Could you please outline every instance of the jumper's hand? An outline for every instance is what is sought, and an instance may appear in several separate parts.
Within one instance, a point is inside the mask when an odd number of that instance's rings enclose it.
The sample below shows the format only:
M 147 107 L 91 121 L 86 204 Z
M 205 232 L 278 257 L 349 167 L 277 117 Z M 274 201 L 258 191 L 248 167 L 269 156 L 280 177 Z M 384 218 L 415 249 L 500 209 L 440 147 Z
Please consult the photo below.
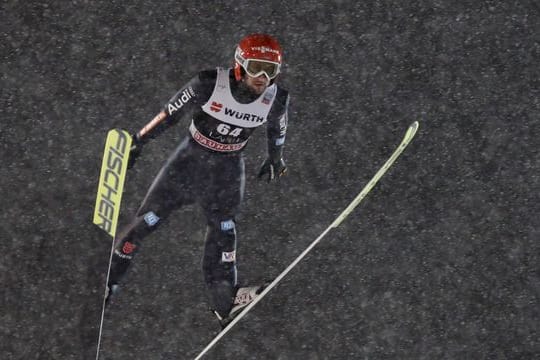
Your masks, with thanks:
M 266 177 L 267 183 L 280 177 L 286 173 L 287 169 L 286 165 L 283 159 L 279 159 L 279 161 L 273 163 L 270 159 L 266 159 L 261 166 L 258 175 L 259 179 Z
M 140 139 L 137 134 L 133 134 L 132 137 L 132 143 L 129 156 L 127 168 L 130 169 L 133 167 L 137 159 L 140 155 L 142 151 L 143 145 L 142 141 Z

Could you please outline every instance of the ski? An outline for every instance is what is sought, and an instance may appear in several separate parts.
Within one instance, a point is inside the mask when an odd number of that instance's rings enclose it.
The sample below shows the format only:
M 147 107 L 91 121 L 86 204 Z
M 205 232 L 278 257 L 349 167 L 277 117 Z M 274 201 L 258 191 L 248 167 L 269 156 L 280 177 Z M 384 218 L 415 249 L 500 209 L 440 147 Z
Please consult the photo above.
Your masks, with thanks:
M 194 360 L 200 359 L 227 333 L 263 298 L 274 287 L 316 246 L 332 228 L 337 228 L 358 205 L 372 189 L 402 153 L 414 137 L 419 127 L 418 121 L 416 121 L 409 126 L 401 142 L 390 157 L 349 205 L 345 209 L 320 236 L 316 239 L 276 278 L 247 306 L 220 332 L 214 338 L 199 354 Z
M 93 220 L 94 223 L 112 237 L 112 241 L 106 283 L 107 285 L 111 263 L 119 214 L 122 195 L 127 169 L 128 160 L 132 141 L 130 134 L 126 131 L 117 129 L 113 129 L 108 132 L 101 169 L 98 189 Z M 96 360 L 99 360 L 99 355 L 102 331 L 104 317 L 106 293 L 105 291 L 102 308 L 96 356 Z

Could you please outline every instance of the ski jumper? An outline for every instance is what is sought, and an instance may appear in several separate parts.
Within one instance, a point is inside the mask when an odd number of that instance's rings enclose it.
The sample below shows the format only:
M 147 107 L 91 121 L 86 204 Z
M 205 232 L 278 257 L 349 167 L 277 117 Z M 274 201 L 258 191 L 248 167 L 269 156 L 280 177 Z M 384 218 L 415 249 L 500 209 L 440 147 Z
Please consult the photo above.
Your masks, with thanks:
M 207 221 L 206 235 L 202 265 L 205 283 L 208 287 L 213 305 L 218 312 L 225 314 L 229 310 L 237 281 L 236 258 L 236 233 L 235 218 L 243 198 L 245 181 L 243 152 L 253 131 L 265 123 L 267 132 L 268 156 L 273 162 L 281 160 L 288 119 L 288 92 L 272 83 L 262 94 L 257 95 L 247 90 L 244 84 L 236 81 L 230 69 L 219 69 L 200 72 L 167 103 L 158 117 L 159 125 L 149 124 L 140 131 L 143 140 L 147 141 L 188 115 L 192 117 L 189 127 L 189 135 L 183 139 L 167 160 L 153 181 L 145 197 L 131 222 L 119 232 L 115 246 L 108 284 L 118 284 L 139 248 L 144 237 L 154 230 L 171 215 L 173 211 L 184 205 L 197 203 L 201 206 Z

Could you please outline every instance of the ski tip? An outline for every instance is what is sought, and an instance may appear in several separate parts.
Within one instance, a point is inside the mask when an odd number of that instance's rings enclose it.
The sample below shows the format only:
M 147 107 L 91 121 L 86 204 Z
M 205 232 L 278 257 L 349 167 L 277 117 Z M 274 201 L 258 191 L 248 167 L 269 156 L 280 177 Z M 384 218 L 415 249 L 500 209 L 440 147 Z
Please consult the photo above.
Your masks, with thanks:
M 416 121 L 412 123 L 407 130 L 405 137 L 405 138 L 409 139 L 409 141 L 413 138 L 417 131 L 419 127 L 419 123 L 420 122 Z

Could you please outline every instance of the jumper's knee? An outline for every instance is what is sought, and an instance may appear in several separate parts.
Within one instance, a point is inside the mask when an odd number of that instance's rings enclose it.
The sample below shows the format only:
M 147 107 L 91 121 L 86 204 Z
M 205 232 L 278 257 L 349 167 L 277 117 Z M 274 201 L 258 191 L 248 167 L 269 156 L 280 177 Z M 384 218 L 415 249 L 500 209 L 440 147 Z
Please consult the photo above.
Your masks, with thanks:
M 123 229 L 117 239 L 117 245 L 116 243 L 114 254 L 121 259 L 131 260 L 138 249 L 140 241 L 147 235 L 156 228 L 160 221 L 160 218 L 153 211 L 149 211 L 141 215 L 137 214 L 130 224 Z
M 220 220 L 209 224 L 207 234 L 203 264 L 203 269 L 205 276 L 206 283 L 211 283 L 215 281 L 221 281 L 225 280 L 231 284 L 236 284 L 236 239 L 235 222 L 231 219 Z

